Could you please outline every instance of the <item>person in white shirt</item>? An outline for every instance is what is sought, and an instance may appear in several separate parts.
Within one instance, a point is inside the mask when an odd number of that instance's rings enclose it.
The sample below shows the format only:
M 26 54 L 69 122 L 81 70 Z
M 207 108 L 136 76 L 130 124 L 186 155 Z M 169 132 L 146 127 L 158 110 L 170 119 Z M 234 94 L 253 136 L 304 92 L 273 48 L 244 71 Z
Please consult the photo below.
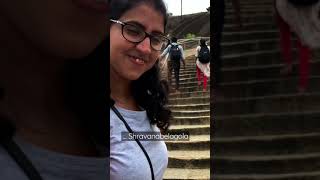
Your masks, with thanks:
M 210 49 L 206 44 L 205 38 L 200 40 L 200 45 L 196 48 L 196 52 L 195 56 L 197 60 L 196 61 L 196 67 L 198 84 L 199 86 L 201 85 L 201 81 L 203 81 L 203 91 L 206 91 L 207 83 L 208 79 L 210 76 L 210 61 L 211 57 L 210 53 Z

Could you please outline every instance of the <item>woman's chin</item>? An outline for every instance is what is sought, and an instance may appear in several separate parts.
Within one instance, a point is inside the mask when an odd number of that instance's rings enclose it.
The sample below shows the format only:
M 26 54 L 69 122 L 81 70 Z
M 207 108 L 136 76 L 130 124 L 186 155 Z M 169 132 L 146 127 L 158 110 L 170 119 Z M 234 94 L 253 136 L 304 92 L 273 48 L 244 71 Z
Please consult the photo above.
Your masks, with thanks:
M 131 81 L 134 81 L 139 79 L 142 75 L 142 73 L 135 72 L 131 72 L 133 73 L 129 73 L 127 76 L 127 79 Z

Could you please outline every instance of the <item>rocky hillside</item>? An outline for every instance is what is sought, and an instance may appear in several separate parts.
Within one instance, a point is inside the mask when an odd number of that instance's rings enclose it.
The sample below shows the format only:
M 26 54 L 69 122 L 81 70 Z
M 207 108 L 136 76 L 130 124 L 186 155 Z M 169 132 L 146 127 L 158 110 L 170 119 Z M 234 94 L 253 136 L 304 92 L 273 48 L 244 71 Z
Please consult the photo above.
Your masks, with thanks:
M 186 15 L 180 16 L 174 16 L 170 17 L 168 23 L 167 27 L 167 31 L 171 36 L 175 36 L 179 38 L 185 38 L 188 33 L 194 34 L 196 36 L 200 36 L 202 37 L 207 36 L 205 37 L 210 36 L 210 13 L 206 12 L 203 12 L 199 13 Z

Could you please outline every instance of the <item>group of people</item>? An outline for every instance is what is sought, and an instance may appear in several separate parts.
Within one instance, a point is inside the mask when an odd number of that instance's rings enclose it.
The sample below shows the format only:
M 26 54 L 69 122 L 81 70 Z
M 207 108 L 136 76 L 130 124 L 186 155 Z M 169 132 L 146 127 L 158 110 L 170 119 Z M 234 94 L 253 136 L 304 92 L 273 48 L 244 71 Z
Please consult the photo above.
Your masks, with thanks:
M 160 56 L 160 59 L 164 59 L 162 63 L 167 65 L 167 73 L 168 71 L 167 79 L 170 85 L 172 84 L 171 75 L 173 70 L 174 74 L 175 80 L 175 92 L 179 92 L 180 82 L 180 73 L 181 61 L 183 64 L 184 70 L 185 68 L 185 63 L 186 65 L 185 59 L 184 50 L 182 46 L 177 43 L 177 39 L 176 37 L 172 37 L 170 42 Z M 199 44 L 200 45 L 196 48 L 195 55 L 194 55 L 196 60 L 194 64 L 194 65 L 196 69 L 196 74 L 198 86 L 202 85 L 202 89 L 204 93 L 207 89 L 207 85 L 208 79 L 210 76 L 210 63 L 211 55 L 209 46 L 206 44 L 206 40 L 204 39 L 200 39 Z M 167 58 L 163 58 L 166 57 L 167 55 Z

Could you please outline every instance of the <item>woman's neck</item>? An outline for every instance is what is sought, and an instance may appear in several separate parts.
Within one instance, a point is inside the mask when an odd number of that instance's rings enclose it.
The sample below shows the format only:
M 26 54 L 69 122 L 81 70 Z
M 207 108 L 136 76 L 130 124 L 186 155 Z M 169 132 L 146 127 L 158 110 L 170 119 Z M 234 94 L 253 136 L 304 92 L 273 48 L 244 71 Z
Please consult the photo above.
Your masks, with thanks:
M 111 98 L 115 101 L 115 105 L 129 110 L 135 110 L 137 111 L 141 109 L 139 107 L 133 96 L 131 89 L 131 81 L 127 80 L 124 79 L 115 72 L 110 68 L 110 79 L 111 95 L 110 93 Z

